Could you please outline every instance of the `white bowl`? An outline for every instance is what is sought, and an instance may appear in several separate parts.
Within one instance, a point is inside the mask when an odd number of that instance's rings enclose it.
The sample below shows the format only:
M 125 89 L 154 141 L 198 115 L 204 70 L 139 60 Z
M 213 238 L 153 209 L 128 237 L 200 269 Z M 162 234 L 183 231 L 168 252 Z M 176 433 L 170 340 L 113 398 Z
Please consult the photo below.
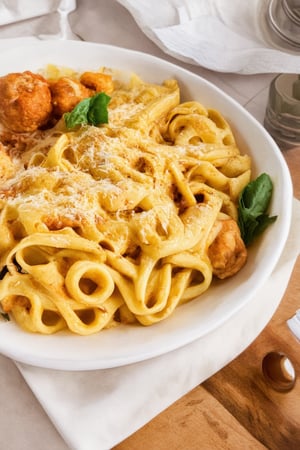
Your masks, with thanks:
M 145 80 L 151 82 L 161 82 L 165 79 L 175 77 L 180 84 L 183 100 L 197 100 L 208 107 L 218 109 L 228 120 L 235 134 L 238 144 L 242 151 L 251 155 L 254 163 L 253 177 L 265 171 L 270 175 L 274 184 L 274 190 L 270 214 L 279 216 L 277 220 L 250 250 L 248 263 L 235 277 L 214 285 L 200 298 L 180 307 L 166 320 L 150 327 L 123 326 L 103 331 L 96 335 L 82 337 L 63 332 L 48 336 L 27 333 L 23 331 L 11 321 L 0 325 L 0 352 L 18 361 L 49 368 L 68 370 L 89 370 L 115 367 L 144 360 L 171 351 L 206 335 L 228 320 L 249 303 L 269 277 L 280 257 L 288 236 L 292 210 L 292 185 L 288 169 L 280 150 L 265 130 L 245 109 L 223 92 L 206 80 L 175 65 L 149 55 L 110 46 L 83 42 L 67 41 L 43 41 L 26 45 L 2 53 L 0 76 L 9 72 L 40 69 L 50 63 L 71 67 L 78 70 L 97 69 L 101 66 L 106 66 L 136 73 Z

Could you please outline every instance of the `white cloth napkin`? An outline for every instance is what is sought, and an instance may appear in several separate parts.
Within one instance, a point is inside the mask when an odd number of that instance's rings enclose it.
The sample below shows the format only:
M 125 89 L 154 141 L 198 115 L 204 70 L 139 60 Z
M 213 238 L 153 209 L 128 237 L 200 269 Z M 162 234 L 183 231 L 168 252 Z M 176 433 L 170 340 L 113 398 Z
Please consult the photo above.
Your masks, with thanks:
M 2 0 L 0 3 L 0 38 L 7 38 L 40 36 L 40 38 L 55 38 L 70 39 L 74 38 L 69 30 L 69 25 L 66 19 L 68 14 L 76 10 L 76 0 Z
M 263 329 L 278 306 L 286 288 L 297 257 L 300 250 L 300 201 L 294 200 L 292 226 L 287 244 L 276 268 L 265 285 L 247 305 L 233 317 L 219 328 L 208 335 L 180 349 L 150 360 L 117 368 L 84 372 L 72 372 L 48 370 L 17 363 L 18 368 L 54 424 L 72 450 L 107 450 L 126 438 L 179 398 L 223 367 L 244 350 Z M 261 361 L 257 361 L 258 369 Z
M 300 73 L 300 51 L 290 52 L 277 48 L 267 32 L 265 16 L 268 0 L 249 0 L 245 1 L 235 0 L 160 0 L 158 7 L 147 0 L 118 0 L 124 7 L 128 9 L 143 32 L 164 51 L 174 57 L 189 63 L 199 65 L 212 70 L 222 72 L 233 72 L 243 74 L 288 72 L 295 73 Z
M 0 26 L 5 25 L 21 21 L 51 13 L 57 10 L 57 8 L 61 2 L 61 0 L 4 0 L 0 2 Z

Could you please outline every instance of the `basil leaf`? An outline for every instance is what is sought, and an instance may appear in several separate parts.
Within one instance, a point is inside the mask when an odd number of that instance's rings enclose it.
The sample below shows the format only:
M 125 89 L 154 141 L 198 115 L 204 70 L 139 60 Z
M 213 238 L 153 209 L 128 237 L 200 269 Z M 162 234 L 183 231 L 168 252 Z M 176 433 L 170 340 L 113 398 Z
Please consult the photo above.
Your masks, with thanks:
M 238 222 L 242 238 L 246 246 L 249 246 L 254 240 L 257 237 L 272 223 L 277 219 L 277 216 L 270 217 L 266 212 L 270 203 L 273 191 L 273 184 L 269 175 L 262 173 L 256 180 L 249 182 L 240 195 L 238 205 Z
M 96 126 L 103 123 L 108 123 L 108 113 L 107 106 L 111 98 L 103 92 L 102 92 L 94 95 L 94 96 L 84 99 L 78 103 L 72 111 L 64 114 L 64 118 L 67 129 L 72 129 L 79 125 L 89 124 Z
M 242 195 L 241 201 L 245 209 L 246 208 L 251 212 L 251 216 L 257 217 L 264 213 L 268 207 L 271 199 L 273 189 L 273 185 L 271 179 L 267 174 L 263 173 L 255 180 L 250 182 L 245 188 Z
M 90 98 L 90 106 L 87 115 L 88 123 L 89 123 L 96 126 L 102 123 L 108 123 L 108 112 L 107 107 L 110 100 L 110 97 L 103 92 L 102 92 Z
M 71 129 L 77 126 L 77 125 L 86 124 L 88 123 L 87 115 L 89 110 L 90 104 L 90 98 L 86 98 L 79 102 L 74 108 L 71 112 L 68 112 L 64 114 L 64 118 L 67 129 Z

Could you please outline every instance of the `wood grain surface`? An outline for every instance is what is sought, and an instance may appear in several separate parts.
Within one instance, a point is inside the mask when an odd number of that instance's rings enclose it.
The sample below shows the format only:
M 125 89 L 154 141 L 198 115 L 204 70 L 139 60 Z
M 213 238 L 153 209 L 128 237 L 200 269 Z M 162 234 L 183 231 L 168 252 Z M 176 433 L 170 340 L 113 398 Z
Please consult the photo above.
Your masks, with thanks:
M 267 449 L 274 450 L 300 450 L 300 344 L 288 329 L 286 322 L 300 307 L 300 257 L 298 257 L 290 282 L 278 309 L 265 329 L 243 353 L 220 371 L 180 399 L 134 434 L 115 447 L 115 450 L 236 450 L 242 449 L 253 450 Z M 264 379 L 261 368 L 262 359 L 267 353 L 274 350 L 286 353 L 293 363 L 298 377 L 294 388 L 288 392 L 279 392 L 272 389 Z M 300 147 L 285 151 L 284 155 L 289 166 L 293 180 L 295 197 L 300 198 Z

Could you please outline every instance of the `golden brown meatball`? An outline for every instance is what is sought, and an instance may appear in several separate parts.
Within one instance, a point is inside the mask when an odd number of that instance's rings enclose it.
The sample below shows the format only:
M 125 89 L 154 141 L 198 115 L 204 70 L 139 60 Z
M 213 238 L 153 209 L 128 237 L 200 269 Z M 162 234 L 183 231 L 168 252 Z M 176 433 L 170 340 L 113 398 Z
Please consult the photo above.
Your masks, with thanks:
M 232 276 L 242 268 L 246 262 L 247 258 L 247 250 L 241 236 L 239 228 L 236 222 L 232 219 L 223 220 L 217 221 L 218 233 L 208 250 L 208 255 L 212 263 L 214 275 L 221 279 L 223 279 Z
M 5 127 L 15 132 L 31 132 L 46 124 L 50 116 L 52 110 L 51 99 L 51 95 L 48 82 L 41 76 L 28 71 L 21 73 L 11 73 L 0 78 L 0 120 Z
M 52 83 L 50 87 L 52 96 L 53 110 L 55 117 L 61 117 L 65 113 L 70 111 L 82 100 L 93 95 L 93 92 L 89 89 L 81 84 L 80 82 L 69 77 L 63 77 Z
M 81 75 L 80 80 L 80 82 L 87 87 L 92 89 L 96 91 L 97 92 L 104 92 L 108 94 L 109 94 L 113 93 L 114 87 L 113 81 L 111 75 L 106 74 L 98 72 L 85 72 Z

